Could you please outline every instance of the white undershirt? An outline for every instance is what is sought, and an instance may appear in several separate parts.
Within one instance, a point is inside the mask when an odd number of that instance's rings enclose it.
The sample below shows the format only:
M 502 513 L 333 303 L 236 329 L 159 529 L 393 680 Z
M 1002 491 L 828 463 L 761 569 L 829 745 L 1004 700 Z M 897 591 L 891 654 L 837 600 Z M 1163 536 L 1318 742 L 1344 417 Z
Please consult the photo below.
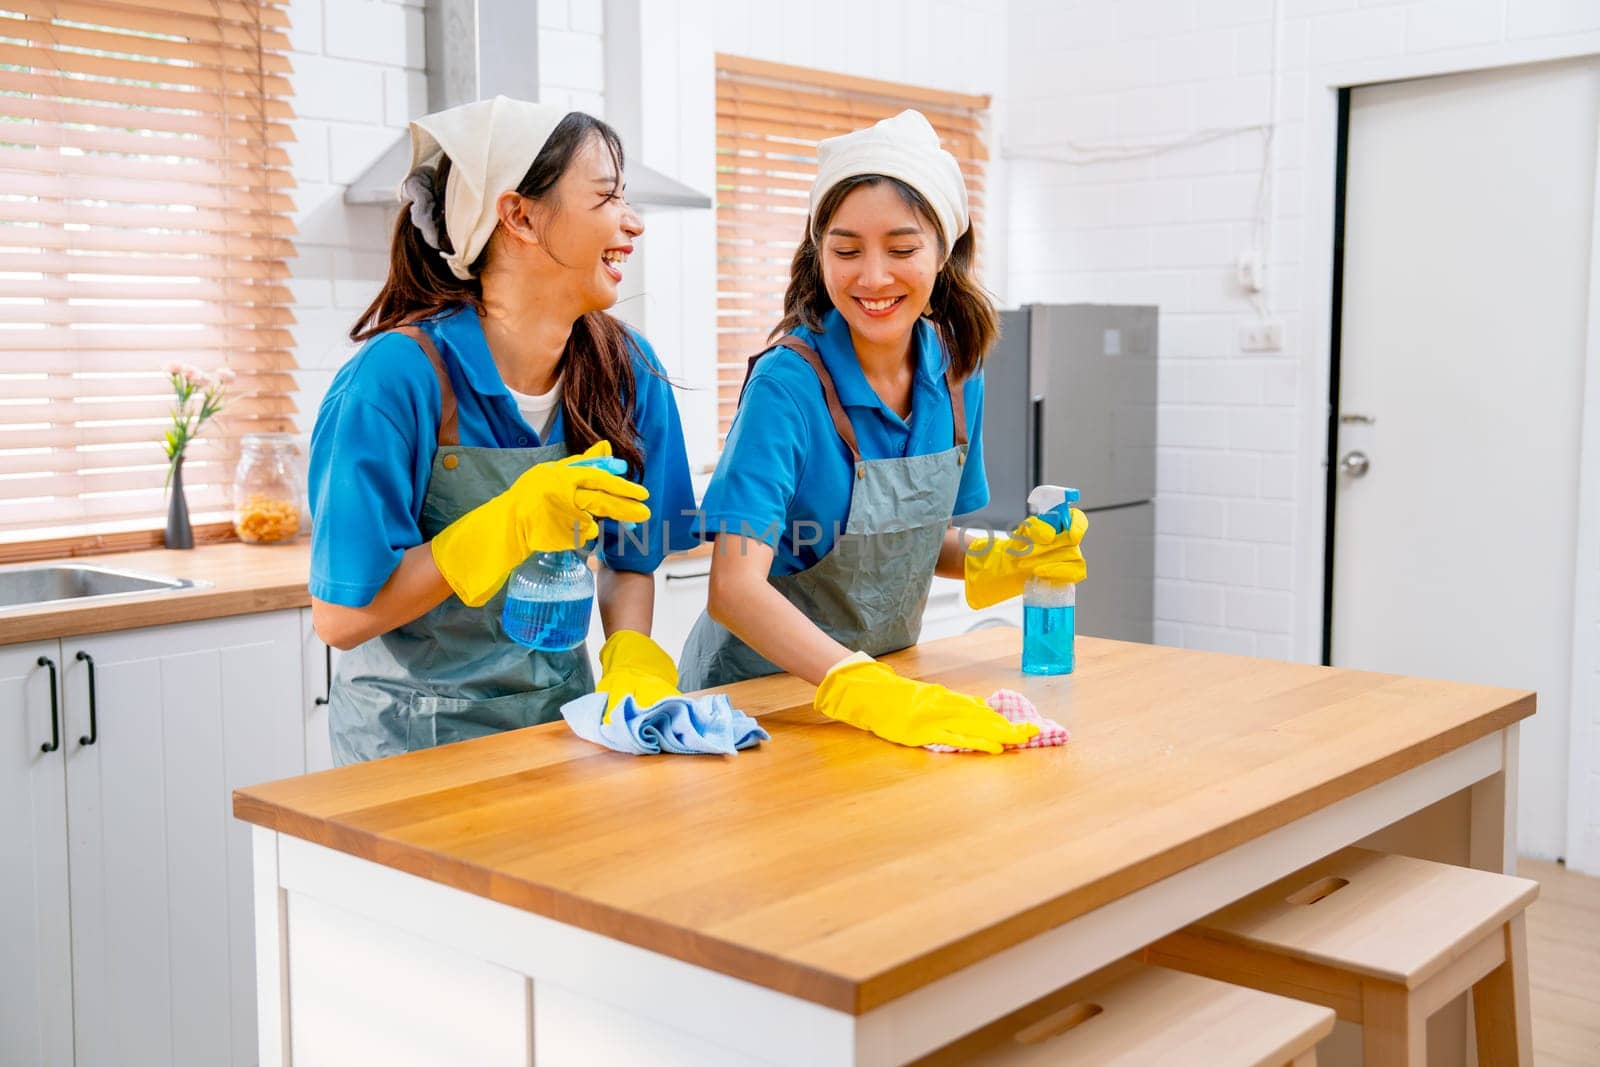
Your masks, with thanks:
M 555 414 L 559 407 L 561 395 L 561 381 L 559 377 L 550 390 L 542 394 L 532 394 L 522 393 L 507 387 L 525 421 L 533 428 L 543 442 L 548 435 L 554 421 Z

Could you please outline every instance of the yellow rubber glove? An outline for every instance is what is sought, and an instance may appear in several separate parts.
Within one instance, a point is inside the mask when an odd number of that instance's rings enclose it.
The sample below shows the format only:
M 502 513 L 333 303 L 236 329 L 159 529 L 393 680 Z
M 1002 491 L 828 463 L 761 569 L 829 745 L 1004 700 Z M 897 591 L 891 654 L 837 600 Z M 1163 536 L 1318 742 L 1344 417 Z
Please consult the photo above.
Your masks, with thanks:
M 523 473 L 508 489 L 460 517 L 432 539 L 431 550 L 437 568 L 459 598 L 469 606 L 482 606 L 498 591 L 512 571 L 534 552 L 573 550 L 598 536 L 598 517 L 626 522 L 647 521 L 650 510 L 642 501 L 649 495 L 645 487 L 599 468 L 578 466 L 581 461 L 611 456 L 611 443 L 601 440 L 582 454 L 535 465 Z
M 831 667 L 816 691 L 815 708 L 827 716 L 873 733 L 886 740 L 908 746 L 940 744 L 992 753 L 1002 753 L 1004 745 L 1022 745 L 1039 731 L 1035 724 L 1013 724 L 980 700 L 939 685 L 902 678 L 888 666 L 858 652 Z
M 602 673 L 594 691 L 609 694 L 602 722 L 610 722 L 612 713 L 625 697 L 631 695 L 641 709 L 666 698 L 680 695 L 677 668 L 666 652 L 648 636 L 631 630 L 619 630 L 608 637 L 599 654 Z
M 1058 533 L 1048 521 L 1032 515 L 1018 526 L 1009 537 L 986 537 L 976 539 L 967 546 L 964 561 L 965 593 L 967 602 L 973 609 L 982 609 L 1023 594 L 1027 578 L 1036 574 L 1053 581 L 1080 582 L 1086 575 L 1086 564 L 1078 546 L 1088 526 L 1087 517 L 1080 509 L 1072 508 L 1069 529 Z

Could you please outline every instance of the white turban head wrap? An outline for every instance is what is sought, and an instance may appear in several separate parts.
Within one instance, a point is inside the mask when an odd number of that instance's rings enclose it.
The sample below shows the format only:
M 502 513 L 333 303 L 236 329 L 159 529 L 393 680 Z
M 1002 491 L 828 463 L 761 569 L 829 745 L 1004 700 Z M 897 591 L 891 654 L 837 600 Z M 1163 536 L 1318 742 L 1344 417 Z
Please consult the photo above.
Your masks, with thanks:
M 454 252 L 440 252 L 456 278 L 471 279 L 471 266 L 483 251 L 498 221 L 496 202 L 502 193 L 516 190 L 557 125 L 568 113 L 568 109 L 496 96 L 492 99 L 465 104 L 411 121 L 412 169 L 436 165 L 441 152 L 452 161 L 445 191 L 445 227 Z M 409 178 L 399 189 L 400 200 L 416 202 L 417 184 Z M 439 244 L 435 233 L 431 244 Z
M 922 113 L 910 108 L 893 117 L 856 131 L 824 140 L 818 144 L 818 173 L 810 192 L 810 225 L 814 241 L 817 237 L 817 209 L 828 192 L 843 180 L 864 175 L 880 175 L 900 180 L 920 194 L 932 209 L 943 238 L 946 258 L 969 225 L 967 190 L 955 157 L 941 147 L 937 133 Z

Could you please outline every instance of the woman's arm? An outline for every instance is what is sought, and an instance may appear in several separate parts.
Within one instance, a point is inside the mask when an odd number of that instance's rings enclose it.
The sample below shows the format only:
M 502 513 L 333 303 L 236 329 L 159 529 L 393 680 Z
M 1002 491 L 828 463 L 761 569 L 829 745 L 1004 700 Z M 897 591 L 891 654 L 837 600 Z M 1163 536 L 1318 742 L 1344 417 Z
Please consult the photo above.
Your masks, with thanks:
M 829 669 L 851 654 L 851 650 L 832 639 L 766 581 L 774 554 L 772 547 L 757 539 L 722 533 L 717 539 L 711 568 L 708 607 L 709 615 L 783 670 L 817 685 Z
M 620 630 L 632 630 L 649 637 L 652 630 L 655 584 L 653 574 L 614 570 L 602 564 L 597 573 L 597 597 L 603 630 L 608 637 Z
M 965 557 L 968 540 L 966 532 L 957 527 L 951 527 L 945 533 L 935 568 L 935 574 L 941 577 L 957 579 L 965 579 Z
M 434 563 L 430 544 L 426 542 L 406 550 L 400 562 L 368 604 L 361 607 L 350 607 L 312 598 L 312 620 L 315 631 L 325 643 L 342 650 L 348 650 L 372 638 L 418 618 L 450 596 L 452 591 Z

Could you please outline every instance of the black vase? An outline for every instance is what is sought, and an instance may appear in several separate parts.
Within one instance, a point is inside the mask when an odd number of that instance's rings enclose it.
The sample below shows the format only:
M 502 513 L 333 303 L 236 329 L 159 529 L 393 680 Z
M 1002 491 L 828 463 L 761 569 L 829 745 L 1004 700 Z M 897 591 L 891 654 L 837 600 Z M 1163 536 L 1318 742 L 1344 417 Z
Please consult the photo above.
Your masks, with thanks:
M 193 549 L 193 532 L 183 487 L 183 457 L 179 456 L 174 465 L 168 488 L 168 510 L 164 538 L 165 547 L 169 549 Z

